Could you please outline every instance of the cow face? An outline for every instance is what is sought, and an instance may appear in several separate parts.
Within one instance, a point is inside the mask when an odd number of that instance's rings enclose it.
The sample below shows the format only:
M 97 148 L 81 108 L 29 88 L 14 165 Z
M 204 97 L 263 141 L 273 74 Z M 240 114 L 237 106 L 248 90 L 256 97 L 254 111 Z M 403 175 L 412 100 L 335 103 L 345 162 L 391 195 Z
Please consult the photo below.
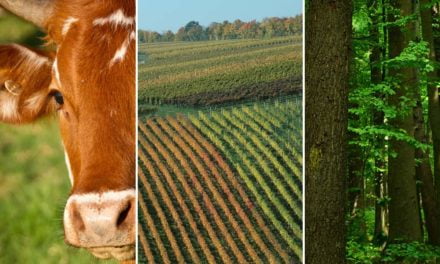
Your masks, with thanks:
M 23 16 L 41 26 L 49 32 L 49 38 L 56 44 L 56 51 L 49 54 L 16 45 L 0 46 L 0 120 L 11 123 L 22 123 L 31 122 L 43 115 L 53 112 L 58 116 L 70 179 L 73 187 L 65 208 L 64 217 L 65 240 L 68 244 L 89 249 L 96 256 L 102 258 L 113 257 L 121 260 L 134 259 L 135 225 L 135 42 L 135 1 L 107 1 L 105 6 L 98 1 L 76 1 L 58 0 L 44 2 L 48 17 L 33 20 L 27 16 Z M 14 8 L 5 4 L 11 10 L 15 12 Z

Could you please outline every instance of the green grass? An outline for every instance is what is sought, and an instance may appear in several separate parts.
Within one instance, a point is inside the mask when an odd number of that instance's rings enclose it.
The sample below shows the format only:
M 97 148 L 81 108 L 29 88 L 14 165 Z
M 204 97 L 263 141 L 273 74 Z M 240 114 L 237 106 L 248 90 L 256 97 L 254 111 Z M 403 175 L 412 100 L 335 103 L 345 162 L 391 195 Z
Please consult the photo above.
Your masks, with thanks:
M 46 120 L 37 124 L 21 127 L 4 125 L 0 125 L 0 135 L 1 139 L 0 148 L 0 210 L 1 214 L 0 221 L 0 263 L 72 263 L 89 263 L 94 262 L 93 257 L 85 251 L 69 248 L 63 241 L 62 212 L 69 193 L 70 184 L 65 166 L 63 154 L 57 123 L 53 120 Z
M 87 252 L 69 247 L 64 243 L 62 219 L 64 206 L 69 194 L 70 184 L 64 160 L 64 154 L 59 134 L 58 123 L 55 118 L 50 118 L 31 125 L 16 126 L 0 124 L 0 263 L 97 263 L 98 261 Z M 41 42 L 38 31 L 32 26 L 10 15 L 0 17 L 0 43 L 9 43 L 13 42 L 34 45 Z
M 31 46 L 35 46 L 39 45 L 43 43 L 41 37 L 44 36 L 42 32 L 32 25 L 14 16 L 8 15 L 0 15 L 0 44 L 10 43 L 12 42 L 30 45 Z

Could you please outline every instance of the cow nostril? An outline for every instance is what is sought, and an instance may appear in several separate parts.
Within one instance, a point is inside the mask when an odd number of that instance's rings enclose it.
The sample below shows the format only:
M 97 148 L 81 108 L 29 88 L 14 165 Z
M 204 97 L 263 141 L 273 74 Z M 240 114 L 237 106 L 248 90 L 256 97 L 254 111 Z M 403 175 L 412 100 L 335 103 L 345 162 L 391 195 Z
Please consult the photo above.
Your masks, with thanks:
M 71 220 L 73 225 L 76 229 L 81 231 L 85 230 L 85 225 L 80 212 L 79 211 L 75 203 L 72 207 L 71 211 L 72 213 Z
M 132 206 L 131 203 L 132 202 L 128 202 L 125 207 L 120 213 L 118 217 L 116 225 L 117 225 L 117 227 L 121 226 L 124 223 L 128 216 Z

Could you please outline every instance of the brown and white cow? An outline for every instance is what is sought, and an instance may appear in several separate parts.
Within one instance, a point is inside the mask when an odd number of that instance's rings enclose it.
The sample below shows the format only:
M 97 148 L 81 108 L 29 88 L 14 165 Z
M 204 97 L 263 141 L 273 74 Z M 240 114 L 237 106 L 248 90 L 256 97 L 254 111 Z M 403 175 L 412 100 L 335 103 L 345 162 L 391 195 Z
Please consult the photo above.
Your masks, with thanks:
M 64 211 L 65 242 L 76 247 L 86 248 L 99 258 L 115 258 L 119 260 L 134 259 L 135 255 L 135 91 L 135 0 L 0 0 L 0 6 L 37 25 L 47 32 L 48 43 L 53 43 L 56 47 L 53 52 L 41 51 L 14 44 L 10 45 L 0 46 L 0 121 L 14 124 L 29 123 L 47 114 L 56 113 L 59 120 L 66 161 L 72 184 L 72 189 Z

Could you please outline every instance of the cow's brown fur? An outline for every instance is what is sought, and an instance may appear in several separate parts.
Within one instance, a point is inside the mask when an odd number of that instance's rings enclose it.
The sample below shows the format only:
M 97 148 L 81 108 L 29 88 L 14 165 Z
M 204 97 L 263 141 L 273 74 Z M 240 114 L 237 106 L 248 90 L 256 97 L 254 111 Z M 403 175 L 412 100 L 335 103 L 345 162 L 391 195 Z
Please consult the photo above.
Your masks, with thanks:
M 54 102 L 50 101 L 49 90 L 49 86 L 51 82 L 51 71 L 53 58 L 53 54 L 48 53 L 14 45 L 4 45 L 0 47 L 0 102 L 7 100 L 17 100 L 17 116 L 13 117 L 2 117 L 0 113 L 0 121 L 11 123 L 24 123 L 31 122 L 43 115 L 52 112 L 55 108 Z M 42 59 L 46 59 L 47 63 L 42 64 L 36 68 L 32 57 L 25 56 L 22 49 L 26 49 Z M 11 81 L 19 86 L 21 92 L 17 95 L 9 93 L 4 86 L 7 81 Z M 26 99 L 41 93 L 47 95 L 40 98 L 36 104 L 31 106 L 26 104 Z
M 49 36 L 58 46 L 58 66 L 62 87 L 58 88 L 64 96 L 65 102 L 64 109 L 60 109 L 60 121 L 63 141 L 69 155 L 75 180 L 73 189 L 73 193 L 82 193 L 112 190 L 121 190 L 134 187 L 135 177 L 135 41 L 131 42 L 124 60 L 111 66 L 109 63 L 117 50 L 135 29 L 135 26 L 116 26 L 109 24 L 101 26 L 93 25 L 95 19 L 108 16 L 116 10 L 121 9 L 128 16 L 135 17 L 135 6 L 133 0 L 99 0 L 57 0 L 55 8 L 55 16 L 48 21 Z M 64 22 L 70 17 L 78 18 L 78 22 L 72 24 L 68 33 L 63 37 L 61 33 Z

